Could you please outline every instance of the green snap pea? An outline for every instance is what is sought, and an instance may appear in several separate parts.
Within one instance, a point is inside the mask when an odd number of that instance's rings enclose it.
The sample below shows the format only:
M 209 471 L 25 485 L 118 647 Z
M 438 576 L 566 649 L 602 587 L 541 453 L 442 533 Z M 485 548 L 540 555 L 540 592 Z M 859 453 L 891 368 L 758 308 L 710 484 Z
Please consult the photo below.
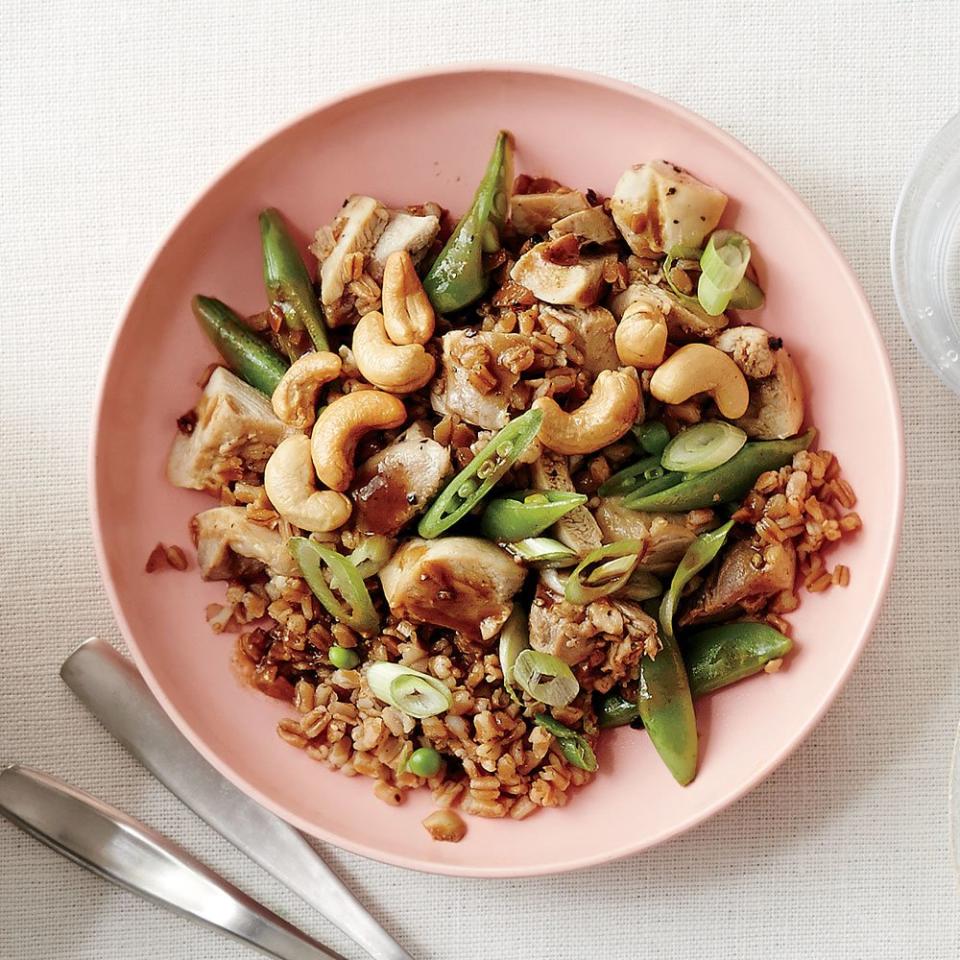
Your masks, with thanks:
M 464 308 L 484 294 L 489 282 L 489 273 L 484 269 L 483 254 L 499 251 L 501 244 L 500 236 L 506 223 L 509 209 L 509 194 L 512 178 L 512 139 L 507 131 L 500 131 L 484 176 L 477 189 L 471 207 L 458 224 L 424 279 L 424 288 L 435 309 L 442 314 L 448 314 Z
M 427 778 L 435 776 L 441 768 L 442 758 L 439 752 L 431 748 L 417 748 L 410 756 L 407 762 L 407 769 L 416 776 Z
M 642 449 L 647 453 L 659 457 L 671 439 L 671 435 L 665 424 L 659 421 L 649 421 L 632 427 L 632 431 Z
M 808 448 L 814 439 L 816 432 L 812 429 L 801 436 L 787 440 L 757 441 L 746 443 L 738 453 L 725 463 L 713 469 L 697 474 L 658 492 L 633 494 L 624 500 L 624 506 L 640 511 L 661 512 L 680 512 L 715 506 L 721 503 L 738 500 L 747 494 L 759 476 L 769 470 L 775 470 L 789 463 L 797 452 Z
M 338 669 L 345 670 L 349 670 L 355 668 L 359 663 L 360 659 L 358 654 L 354 650 L 335 645 L 328 650 L 328 658 L 331 664 Z
M 514 419 L 498 432 L 464 469 L 448 483 L 419 522 L 418 534 L 425 539 L 435 538 L 459 521 L 478 505 L 536 437 L 543 417 L 542 411 L 533 409 Z
M 694 699 L 759 673 L 769 662 L 786 656 L 792 648 L 792 641 L 765 623 L 742 621 L 705 628 L 684 638 L 682 642 L 682 652 L 688 675 L 692 695 Z M 640 714 L 636 701 L 625 697 L 618 691 L 611 691 L 594 702 L 600 728 L 610 728 L 638 721 Z
M 200 326 L 217 349 L 232 371 L 252 386 L 270 396 L 290 365 L 284 358 L 246 326 L 238 315 L 219 299 L 198 295 L 192 299 L 192 310 Z
M 597 768 L 597 761 L 593 750 L 588 741 L 582 735 L 560 723 L 548 714 L 544 713 L 534 716 L 534 723 L 550 732 L 556 739 L 561 751 L 566 759 L 575 766 L 589 772 L 594 772 Z
M 287 325 L 292 329 L 306 329 L 316 350 L 330 350 L 326 327 L 316 294 L 305 265 L 278 211 L 272 208 L 263 211 L 259 216 L 263 257 L 263 274 L 269 300 L 283 315 Z
M 546 491 L 522 491 L 492 500 L 486 508 L 481 521 L 481 531 L 487 538 L 500 542 L 512 543 L 529 538 L 535 537 L 576 507 L 588 501 L 587 495 L 571 492 L 550 490 Z
M 603 497 L 624 496 L 633 492 L 651 478 L 645 477 L 646 472 L 650 470 L 659 469 L 660 465 L 659 455 L 650 455 L 611 475 L 597 490 L 598 494 Z

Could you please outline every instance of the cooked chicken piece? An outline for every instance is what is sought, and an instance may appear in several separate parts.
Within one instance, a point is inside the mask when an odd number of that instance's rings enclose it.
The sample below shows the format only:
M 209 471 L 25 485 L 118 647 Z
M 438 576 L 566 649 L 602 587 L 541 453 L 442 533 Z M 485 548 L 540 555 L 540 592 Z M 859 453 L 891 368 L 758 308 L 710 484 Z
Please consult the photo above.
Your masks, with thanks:
M 516 389 L 521 371 L 533 363 L 534 357 L 527 338 L 520 334 L 464 330 L 450 331 L 442 337 L 442 375 L 435 379 L 431 387 L 431 403 L 434 410 L 441 415 L 455 414 L 468 423 L 487 429 L 495 430 L 505 426 L 511 417 L 510 400 L 519 398 Z
M 676 247 L 700 247 L 718 224 L 727 202 L 727 197 L 720 191 L 703 183 L 677 166 L 666 161 L 657 160 L 631 167 L 620 176 L 611 200 L 611 212 L 620 231 L 633 252 L 640 256 L 671 251 Z
M 439 218 L 433 215 L 419 216 L 413 215 L 403 210 L 392 210 L 390 214 L 390 219 L 375 245 L 367 264 L 367 271 L 378 284 L 382 282 L 386 261 L 391 253 L 404 250 L 409 253 L 414 264 L 419 264 L 437 237 L 440 225 Z
M 197 549 L 198 565 L 204 580 L 223 580 L 254 575 L 266 568 L 271 575 L 294 577 L 299 575 L 299 571 L 279 532 L 248 519 L 245 508 L 238 506 L 221 506 L 198 513 L 191 521 L 191 531 Z
M 419 425 L 414 425 L 394 442 L 363 463 L 358 471 L 353 497 L 356 503 L 356 526 L 360 532 L 393 536 L 409 521 L 423 512 L 440 489 L 451 471 L 450 450 L 432 439 Z
M 791 541 L 760 546 L 750 541 L 740 541 L 732 545 L 680 618 L 679 623 L 684 626 L 713 619 L 757 611 L 767 598 L 784 590 L 791 590 L 794 585 L 796 569 L 795 549 Z
M 415 538 L 404 543 L 379 573 L 385 597 L 394 615 L 454 629 L 474 640 L 488 641 L 494 637 L 510 614 L 513 598 L 524 581 L 526 571 L 502 549 L 484 539 L 453 536 L 429 541 Z
M 621 365 L 616 349 L 614 339 L 617 324 L 609 310 L 599 306 L 587 308 L 541 306 L 540 318 L 547 330 L 554 321 L 575 332 L 573 344 L 584 356 L 582 368 L 594 376 L 604 370 L 618 369 Z
M 602 287 L 605 265 L 612 259 L 611 255 L 598 254 L 580 255 L 578 261 L 569 265 L 552 262 L 549 258 L 551 244 L 545 242 L 534 246 L 520 257 L 511 270 L 510 278 L 530 290 L 538 299 L 547 303 L 583 307 L 593 306 L 599 298 Z
M 320 264 L 321 300 L 326 319 L 333 326 L 342 325 L 356 319 L 354 307 L 354 298 L 347 289 L 347 283 L 359 276 L 354 264 L 356 254 L 366 259 L 371 252 L 386 227 L 389 217 L 387 209 L 375 199 L 367 196 L 353 195 L 346 202 L 331 226 L 337 241 L 333 249 Z
M 713 345 L 732 357 L 745 376 L 751 379 L 762 379 L 771 375 L 775 364 L 775 351 L 779 346 L 771 347 L 771 340 L 775 345 L 781 342 L 776 338 L 772 338 L 768 332 L 759 327 L 746 325 L 727 328 L 712 340 Z
M 555 656 L 572 666 L 582 665 L 576 674 L 585 688 L 606 692 L 616 683 L 633 676 L 636 665 L 645 652 L 655 655 L 659 648 L 656 623 L 635 603 L 603 598 L 583 606 L 568 603 L 540 582 L 529 615 L 529 639 L 532 648 Z
M 636 281 L 621 292 L 610 299 L 608 305 L 615 318 L 619 321 L 630 304 L 642 298 L 646 298 L 662 312 L 666 320 L 671 340 L 688 340 L 692 338 L 706 338 L 714 336 L 729 324 L 729 318 L 724 314 L 715 317 L 708 314 L 700 308 L 698 304 L 691 302 L 684 303 L 671 291 L 666 288 L 642 281 Z
M 581 192 L 564 189 L 557 192 L 524 194 L 515 194 L 511 197 L 510 218 L 515 231 L 522 236 L 531 236 L 545 233 L 556 222 L 576 212 L 588 209 L 590 205 L 585 196 Z
M 555 222 L 549 232 L 550 239 L 555 239 L 565 235 L 572 234 L 585 243 L 591 243 L 603 246 L 615 243 L 619 237 L 611 217 L 603 208 L 598 206 L 575 212 Z
M 653 573 L 668 572 L 674 568 L 697 535 L 716 526 L 716 520 L 692 526 L 687 522 L 687 515 L 682 513 L 653 513 L 637 511 L 624 507 L 622 498 L 602 498 L 596 512 L 596 519 L 605 541 L 610 542 L 625 539 L 639 539 L 647 545 L 640 563 L 641 567 Z
M 770 377 L 750 383 L 750 400 L 746 415 L 735 422 L 749 437 L 767 440 L 791 437 L 799 433 L 804 419 L 804 389 L 798 370 L 787 351 L 782 346 L 774 352 L 774 371 Z
M 223 367 L 217 367 L 209 378 L 196 408 L 196 421 L 190 434 L 178 432 L 173 442 L 167 465 L 167 479 L 175 486 L 217 493 L 225 482 L 245 473 L 262 473 L 267 461 L 280 441 L 293 430 L 276 417 L 266 396 L 243 381 Z
M 579 506 L 565 515 L 550 528 L 551 535 L 582 556 L 601 546 L 603 542 L 600 528 L 590 511 L 584 506 Z M 574 493 L 575 488 L 570 475 L 567 457 L 544 449 L 541 456 L 531 465 L 531 477 L 534 488 L 541 490 L 554 490 Z

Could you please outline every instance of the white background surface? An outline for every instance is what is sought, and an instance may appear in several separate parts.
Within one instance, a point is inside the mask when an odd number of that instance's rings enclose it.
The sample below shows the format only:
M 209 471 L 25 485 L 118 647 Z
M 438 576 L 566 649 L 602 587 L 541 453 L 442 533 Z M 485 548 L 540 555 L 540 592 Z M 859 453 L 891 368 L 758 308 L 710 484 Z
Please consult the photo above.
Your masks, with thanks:
M 239 3 L 1 0 L 0 5 L 0 532 L 0 760 L 31 763 L 101 796 L 176 838 L 225 876 L 352 958 L 358 950 L 195 819 L 152 780 L 75 704 L 55 672 L 76 642 L 92 632 L 120 642 L 95 570 L 86 509 L 86 446 L 95 382 L 111 330 L 141 268 L 180 210 L 220 169 L 265 132 L 339 90 L 396 72 L 456 59 L 522 59 L 594 69 L 672 97 L 739 137 L 785 177 L 824 221 L 861 278 L 891 353 L 902 398 L 909 455 L 908 511 L 897 575 L 876 634 L 850 684 L 808 742 L 768 781 L 732 808 L 679 840 L 625 862 L 553 879 L 488 882 L 421 876 L 327 849 L 328 859 L 417 958 L 670 958 L 956 957 L 960 946 L 960 905 L 950 861 L 946 819 L 948 759 L 960 705 L 958 674 L 960 571 L 960 403 L 922 366 L 896 315 L 887 263 L 888 234 L 898 189 L 923 144 L 960 105 L 960 3 L 945 2 L 793 3 L 433 2 Z M 0 822 L 0 959 L 233 958 L 248 952 L 102 883 Z

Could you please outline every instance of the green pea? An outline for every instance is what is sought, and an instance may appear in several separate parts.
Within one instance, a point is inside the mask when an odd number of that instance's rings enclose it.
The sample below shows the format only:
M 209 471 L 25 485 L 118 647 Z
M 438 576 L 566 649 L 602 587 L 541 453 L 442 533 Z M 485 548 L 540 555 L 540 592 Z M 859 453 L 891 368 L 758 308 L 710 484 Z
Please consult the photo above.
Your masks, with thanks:
M 330 648 L 328 652 L 328 657 L 331 664 L 337 668 L 346 670 L 355 668 L 360 663 L 360 657 L 354 650 L 335 645 Z
M 435 776 L 440 770 L 442 761 L 441 754 L 432 748 L 419 748 L 412 753 L 408 761 L 407 766 L 409 771 L 419 777 L 428 778 Z

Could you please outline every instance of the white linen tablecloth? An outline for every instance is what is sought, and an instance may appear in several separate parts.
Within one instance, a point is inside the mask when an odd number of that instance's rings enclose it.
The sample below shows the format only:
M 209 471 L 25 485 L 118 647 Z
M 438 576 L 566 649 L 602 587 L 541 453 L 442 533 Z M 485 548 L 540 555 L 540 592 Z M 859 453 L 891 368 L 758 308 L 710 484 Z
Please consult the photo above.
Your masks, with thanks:
M 328 859 L 417 958 L 557 960 L 697 956 L 705 958 L 955 958 L 960 950 L 960 913 L 946 830 L 948 764 L 959 707 L 960 404 L 923 365 L 900 323 L 889 282 L 888 239 L 898 189 L 925 142 L 960 105 L 960 3 L 944 2 L 562 2 L 269 2 L 5 0 L 0 4 L 0 479 L 0 762 L 28 762 L 93 792 L 176 838 L 215 869 L 353 959 L 359 950 L 209 830 L 142 771 L 76 703 L 57 677 L 58 664 L 79 640 L 93 632 L 120 643 L 95 567 L 86 505 L 87 442 L 95 383 L 117 315 L 154 246 L 190 199 L 227 163 L 267 131 L 337 91 L 397 72 L 453 60 L 520 59 L 593 69 L 670 96 L 737 136 L 779 171 L 823 220 L 864 284 L 893 360 L 903 405 L 909 458 L 908 506 L 897 576 L 872 642 L 844 693 L 805 745 L 771 778 L 742 801 L 681 839 L 624 862 L 556 878 L 493 882 L 426 877 L 325 848 Z M 0 959 L 116 960 L 244 957 L 246 950 L 100 882 L 0 821 Z

